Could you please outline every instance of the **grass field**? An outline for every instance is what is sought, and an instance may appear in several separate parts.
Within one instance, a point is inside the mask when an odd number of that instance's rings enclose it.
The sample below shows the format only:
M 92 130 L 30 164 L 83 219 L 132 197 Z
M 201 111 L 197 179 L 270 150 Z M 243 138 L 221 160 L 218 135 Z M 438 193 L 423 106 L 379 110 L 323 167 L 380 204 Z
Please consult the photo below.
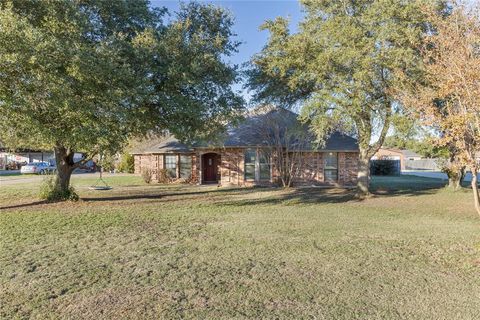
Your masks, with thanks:
M 377 195 L 364 201 L 356 201 L 351 191 L 313 188 L 287 190 L 264 188 L 259 189 L 144 185 L 138 177 L 109 177 L 108 182 L 115 187 L 110 191 L 91 191 L 86 188 L 95 181 L 90 178 L 72 180 L 83 200 L 76 203 L 44 204 L 36 198 L 39 185 L 24 183 L 0 188 L 0 318 L 139 319 L 231 318 L 312 319 L 479 319 L 480 293 L 480 218 L 475 215 L 469 190 L 452 193 L 443 189 L 440 180 L 410 177 L 374 178 L 372 185 Z

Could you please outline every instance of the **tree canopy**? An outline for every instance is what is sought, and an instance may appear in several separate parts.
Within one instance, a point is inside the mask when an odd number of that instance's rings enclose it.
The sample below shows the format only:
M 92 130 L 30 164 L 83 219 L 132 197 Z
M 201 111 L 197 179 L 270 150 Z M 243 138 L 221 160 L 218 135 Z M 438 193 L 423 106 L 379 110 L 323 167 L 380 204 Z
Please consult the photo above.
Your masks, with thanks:
M 311 121 L 313 130 L 321 140 L 335 129 L 354 133 L 358 139 L 360 148 L 358 189 L 361 194 L 368 194 L 368 161 L 382 144 L 390 126 L 392 116 L 400 106 L 393 96 L 393 89 L 397 84 L 396 70 L 400 69 L 411 74 L 416 74 L 419 62 L 418 46 L 426 26 L 425 16 L 421 8 L 428 1 L 371 0 L 349 1 L 326 0 L 316 1 L 304 0 L 305 17 L 298 27 L 298 32 L 293 34 L 288 31 L 288 20 L 281 18 L 267 22 L 261 27 L 270 31 L 270 38 L 263 50 L 252 59 L 252 67 L 247 73 L 249 77 L 249 87 L 255 91 L 256 100 L 280 103 L 284 105 L 302 104 L 301 116 Z
M 480 151 L 480 106 L 478 102 L 480 98 L 480 11 L 478 6 L 471 8 L 455 2 L 452 6 L 451 12 L 446 16 L 440 16 L 430 11 L 431 31 L 423 37 L 421 55 L 423 62 L 423 76 L 420 82 L 404 73 L 405 79 L 404 85 L 400 91 L 399 98 L 416 113 L 422 122 L 438 131 L 437 145 L 442 146 L 454 151 L 460 165 L 466 166 L 472 171 L 472 188 L 474 195 L 476 211 L 480 214 L 480 200 L 477 183 L 477 174 L 479 170 L 478 155 Z
M 129 137 L 147 132 L 168 130 L 184 141 L 197 136 L 208 136 L 219 130 L 242 109 L 243 101 L 230 87 L 237 78 L 237 68 L 224 60 L 237 50 L 239 43 L 233 40 L 233 20 L 230 14 L 219 7 L 194 3 L 184 4 L 167 24 L 165 9 L 155 9 L 145 0 L 107 2 L 98 0 L 72 0 L 18 1 L 0 0 L 0 131 L 0 139 L 6 146 L 51 149 L 56 150 L 57 166 L 65 165 L 70 173 L 80 163 L 73 163 L 73 152 L 85 152 L 86 159 L 100 152 L 115 152 L 121 149 Z

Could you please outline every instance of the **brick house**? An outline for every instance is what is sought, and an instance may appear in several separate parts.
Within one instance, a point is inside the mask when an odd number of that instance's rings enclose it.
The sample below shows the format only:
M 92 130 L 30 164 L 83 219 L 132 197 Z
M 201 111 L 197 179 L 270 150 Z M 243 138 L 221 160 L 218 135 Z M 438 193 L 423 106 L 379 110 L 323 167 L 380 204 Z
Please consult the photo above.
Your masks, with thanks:
M 284 126 L 299 125 L 308 131 L 308 128 L 299 123 L 297 114 L 281 108 L 270 109 L 262 113 L 248 116 L 239 125 L 229 128 L 225 136 L 214 143 L 196 143 L 188 145 L 182 143 L 172 136 L 159 141 L 150 147 L 133 152 L 135 163 L 135 173 L 139 174 L 149 168 L 153 182 L 158 182 L 161 170 L 166 171 L 174 179 L 181 179 L 197 184 L 218 184 L 224 186 L 238 186 L 271 185 L 278 183 L 278 171 L 269 154 L 270 146 L 256 128 L 264 126 L 263 120 L 273 113 L 283 121 L 288 120 Z M 318 147 L 311 141 L 303 145 L 299 154 L 302 164 L 299 168 L 299 173 L 294 181 L 294 185 L 326 185 L 351 186 L 356 184 L 358 169 L 358 145 L 356 139 L 335 131 L 326 140 L 323 147 Z

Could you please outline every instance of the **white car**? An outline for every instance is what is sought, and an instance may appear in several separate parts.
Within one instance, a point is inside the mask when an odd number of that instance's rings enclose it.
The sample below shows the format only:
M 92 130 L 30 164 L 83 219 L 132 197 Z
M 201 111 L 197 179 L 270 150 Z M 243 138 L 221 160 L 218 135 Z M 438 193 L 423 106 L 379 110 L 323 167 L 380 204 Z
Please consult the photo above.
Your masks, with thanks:
M 56 171 L 56 167 L 51 165 L 47 162 L 33 162 L 28 164 L 21 167 L 20 172 L 23 174 L 51 174 L 55 172 Z

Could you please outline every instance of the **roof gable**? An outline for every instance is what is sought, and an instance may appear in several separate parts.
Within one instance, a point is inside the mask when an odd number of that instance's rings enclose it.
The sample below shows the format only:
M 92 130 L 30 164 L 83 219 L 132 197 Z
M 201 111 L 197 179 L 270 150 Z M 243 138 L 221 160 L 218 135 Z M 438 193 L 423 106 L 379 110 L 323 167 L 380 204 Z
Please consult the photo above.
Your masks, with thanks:
M 193 149 L 185 144 L 182 143 L 177 139 L 174 136 L 170 136 L 165 138 L 159 139 L 154 143 L 147 147 L 142 150 L 138 150 L 133 152 L 133 154 L 140 154 L 161 153 L 188 153 L 193 151 Z
M 358 145 L 357 140 L 347 135 L 337 132 L 333 132 L 326 140 L 324 146 L 319 148 L 315 142 L 315 137 L 310 131 L 308 125 L 301 123 L 298 119 L 298 114 L 286 109 L 277 107 L 266 106 L 261 108 L 254 109 L 246 118 L 243 122 L 236 126 L 228 129 L 226 138 L 223 143 L 223 147 L 237 147 L 266 146 L 271 145 L 265 132 L 269 127 L 292 128 L 302 130 L 308 138 L 302 149 L 307 150 L 349 151 L 358 151 Z
M 358 151 L 358 145 L 357 140 L 347 135 L 338 132 L 334 132 L 327 138 L 323 147 L 317 147 L 313 134 L 311 134 L 307 125 L 301 123 L 298 119 L 298 114 L 284 108 L 264 107 L 253 109 L 238 125 L 228 127 L 225 136 L 219 137 L 218 141 L 212 142 L 197 142 L 190 146 L 182 143 L 175 137 L 171 136 L 138 153 L 181 153 L 192 152 L 197 148 L 226 147 L 258 147 L 271 145 L 265 133 L 269 125 L 273 125 L 282 132 L 290 128 L 294 128 L 304 130 L 306 135 L 312 136 L 302 144 L 302 150 L 323 151 Z

